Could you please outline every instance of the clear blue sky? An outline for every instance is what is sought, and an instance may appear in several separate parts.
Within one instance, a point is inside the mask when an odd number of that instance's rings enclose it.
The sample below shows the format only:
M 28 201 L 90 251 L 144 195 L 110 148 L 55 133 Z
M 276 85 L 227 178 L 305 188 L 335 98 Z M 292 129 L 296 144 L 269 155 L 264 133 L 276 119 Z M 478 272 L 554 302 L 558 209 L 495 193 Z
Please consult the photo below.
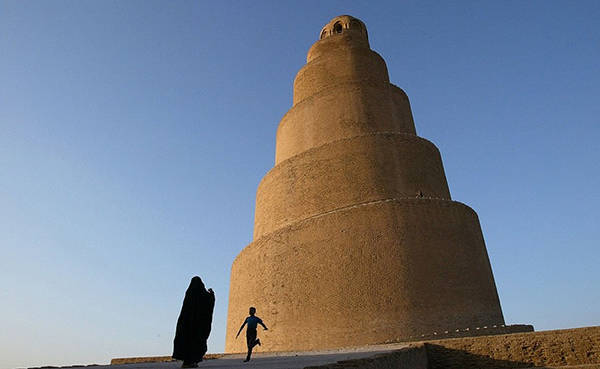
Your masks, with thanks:
M 336 15 L 351 14 L 366 22 L 372 47 L 387 60 L 391 81 L 406 90 L 410 98 L 419 135 L 433 141 L 441 151 L 453 198 L 471 206 L 479 214 L 507 323 L 530 323 L 540 330 L 600 324 L 600 229 L 598 215 L 600 204 L 600 1 L 394 1 L 386 2 L 312 1 L 72 1 L 0 1 L 0 314 L 0 367 L 107 362 L 111 357 L 171 354 L 175 324 L 185 290 L 192 275 L 200 275 L 218 294 L 209 351 L 223 351 L 230 267 L 235 256 L 251 240 L 256 186 L 274 162 L 275 131 L 281 117 L 291 107 L 293 79 L 322 26 Z

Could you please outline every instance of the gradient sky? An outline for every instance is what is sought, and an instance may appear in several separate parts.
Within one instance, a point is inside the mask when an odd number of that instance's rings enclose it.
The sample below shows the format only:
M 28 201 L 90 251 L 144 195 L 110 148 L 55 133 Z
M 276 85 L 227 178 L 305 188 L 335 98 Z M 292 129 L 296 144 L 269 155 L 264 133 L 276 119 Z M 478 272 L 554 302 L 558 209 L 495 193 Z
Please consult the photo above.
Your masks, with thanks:
M 235 256 L 252 238 L 255 192 L 260 179 L 273 165 L 277 122 L 291 106 L 293 79 L 322 26 L 336 15 L 351 14 L 366 22 L 372 47 L 386 59 L 391 81 L 405 90 L 410 98 L 418 134 L 439 146 L 453 198 L 471 206 L 479 215 L 507 324 L 529 323 L 539 330 L 600 325 L 599 221 L 600 193 L 600 1 L 392 1 L 388 2 L 312 1 L 0 1 L 0 348 L 0 368 L 85 363 L 107 363 L 112 357 L 171 354 L 176 319 L 190 278 L 199 274 L 218 295 L 209 352 L 223 351 L 230 267 Z M 258 313 L 268 325 L 270 316 Z

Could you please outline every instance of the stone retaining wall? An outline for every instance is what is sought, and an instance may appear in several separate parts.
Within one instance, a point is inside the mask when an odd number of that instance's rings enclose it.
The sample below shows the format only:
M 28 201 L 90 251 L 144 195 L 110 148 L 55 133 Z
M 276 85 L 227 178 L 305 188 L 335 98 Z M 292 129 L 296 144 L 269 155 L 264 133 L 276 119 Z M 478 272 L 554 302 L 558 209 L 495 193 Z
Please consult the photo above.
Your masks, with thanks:
M 343 361 L 333 364 L 315 367 L 309 369 L 334 369 L 357 368 L 377 369 L 400 368 L 429 369 L 460 369 L 525 368 L 530 367 L 543 368 L 600 369 L 600 326 L 583 328 L 489 336 L 448 339 L 422 342 L 414 344 L 407 348 L 387 354 L 377 355 L 366 359 Z
M 514 368 L 532 366 L 559 366 L 593 364 L 600 364 L 600 326 L 574 329 L 560 330 L 493 336 L 452 339 L 426 342 L 426 347 L 431 369 L 444 368 Z
M 171 356 L 154 356 L 152 357 L 139 357 L 117 358 L 113 358 L 110 364 L 113 365 L 124 364 L 145 363 L 168 362 L 175 361 Z M 207 354 L 204 356 L 204 360 L 216 359 L 224 356 L 224 354 Z

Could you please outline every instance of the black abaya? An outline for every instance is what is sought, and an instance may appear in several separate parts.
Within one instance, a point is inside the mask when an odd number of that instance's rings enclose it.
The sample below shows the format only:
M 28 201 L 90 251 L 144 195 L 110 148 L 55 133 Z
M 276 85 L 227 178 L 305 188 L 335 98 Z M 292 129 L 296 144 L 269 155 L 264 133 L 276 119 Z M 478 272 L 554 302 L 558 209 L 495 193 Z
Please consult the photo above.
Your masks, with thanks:
M 187 362 L 200 362 L 207 350 L 207 340 L 210 334 L 215 298 L 214 293 L 207 291 L 200 277 L 194 276 L 186 292 L 181 312 L 178 319 L 174 344 L 173 358 Z

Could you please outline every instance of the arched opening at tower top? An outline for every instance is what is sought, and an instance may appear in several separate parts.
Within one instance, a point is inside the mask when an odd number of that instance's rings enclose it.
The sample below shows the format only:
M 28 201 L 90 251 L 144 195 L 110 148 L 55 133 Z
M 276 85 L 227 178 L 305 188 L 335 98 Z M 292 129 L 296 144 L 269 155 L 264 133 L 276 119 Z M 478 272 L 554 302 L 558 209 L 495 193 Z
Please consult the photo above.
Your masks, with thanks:
M 342 33 L 343 27 L 341 23 L 339 22 L 335 23 L 335 24 L 333 28 L 334 33 Z

